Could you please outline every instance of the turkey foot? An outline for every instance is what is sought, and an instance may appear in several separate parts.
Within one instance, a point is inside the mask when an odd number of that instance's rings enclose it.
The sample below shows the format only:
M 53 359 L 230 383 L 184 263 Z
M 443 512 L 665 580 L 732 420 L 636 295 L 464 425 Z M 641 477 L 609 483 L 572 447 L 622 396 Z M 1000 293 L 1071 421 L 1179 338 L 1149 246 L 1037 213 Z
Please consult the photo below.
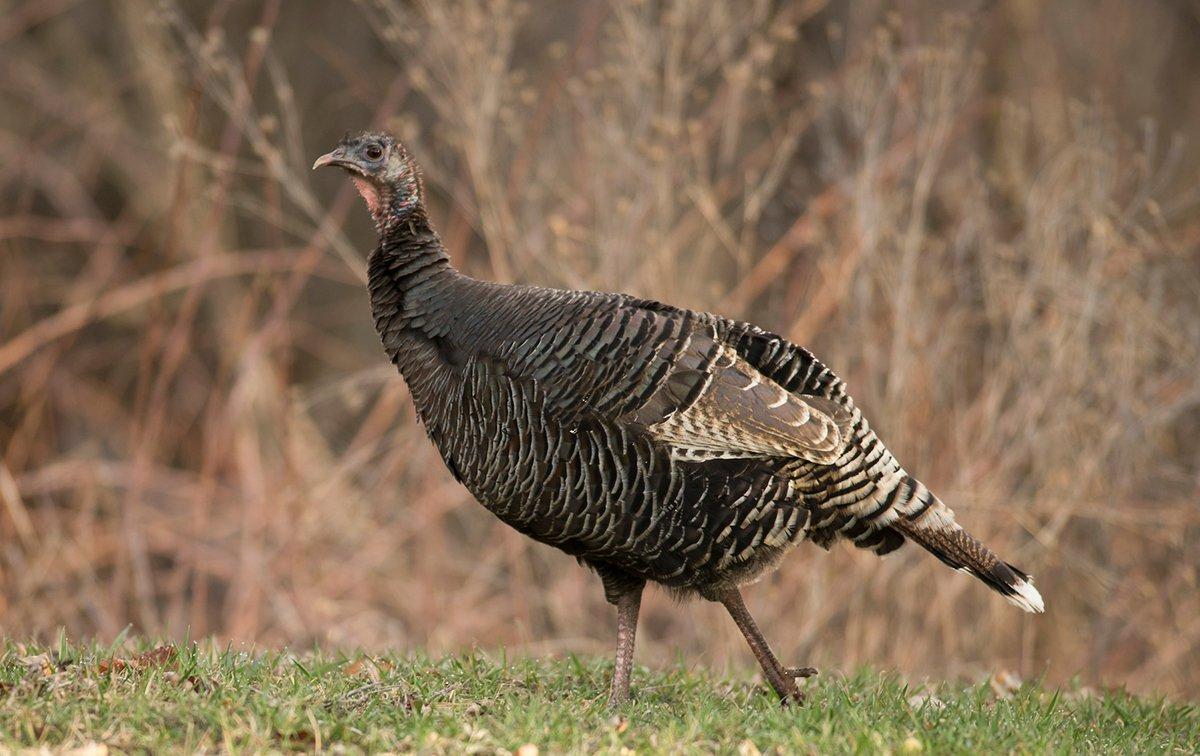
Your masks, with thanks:
M 811 667 L 795 668 L 784 668 L 770 648 L 745 605 L 740 592 L 735 588 L 727 590 L 717 598 L 727 609 L 744 636 L 762 669 L 764 676 L 784 705 L 792 703 L 802 704 L 805 697 L 796 683 L 796 678 L 805 678 L 816 674 L 817 670 Z

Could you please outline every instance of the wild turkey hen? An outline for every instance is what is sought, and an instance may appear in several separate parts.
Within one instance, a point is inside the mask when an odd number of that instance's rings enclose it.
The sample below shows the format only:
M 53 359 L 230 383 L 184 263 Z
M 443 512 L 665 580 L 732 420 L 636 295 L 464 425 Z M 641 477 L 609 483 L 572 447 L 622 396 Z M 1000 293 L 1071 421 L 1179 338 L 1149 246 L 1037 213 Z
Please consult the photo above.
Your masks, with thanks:
M 1025 611 L 1043 612 L 1043 601 L 1027 574 L 997 556 L 955 523 L 954 514 L 918 480 L 908 475 L 873 432 L 839 379 L 807 351 L 753 325 L 619 294 L 559 290 L 479 281 L 455 271 L 426 214 L 420 170 L 404 147 L 387 133 L 365 133 L 343 141 L 313 165 L 345 168 L 372 212 L 381 240 L 369 259 L 370 302 L 383 346 L 410 388 L 419 416 L 452 474 L 492 513 L 524 534 L 567 552 L 597 572 L 618 615 L 616 662 L 610 697 L 615 704 L 628 698 L 636 624 L 646 581 L 722 603 L 744 634 L 770 684 L 783 701 L 802 699 L 795 679 L 816 671 L 784 667 L 775 657 L 743 603 L 739 588 L 776 566 L 787 550 L 806 539 L 826 548 L 843 537 L 882 556 L 912 540 L 951 567 L 969 573 Z

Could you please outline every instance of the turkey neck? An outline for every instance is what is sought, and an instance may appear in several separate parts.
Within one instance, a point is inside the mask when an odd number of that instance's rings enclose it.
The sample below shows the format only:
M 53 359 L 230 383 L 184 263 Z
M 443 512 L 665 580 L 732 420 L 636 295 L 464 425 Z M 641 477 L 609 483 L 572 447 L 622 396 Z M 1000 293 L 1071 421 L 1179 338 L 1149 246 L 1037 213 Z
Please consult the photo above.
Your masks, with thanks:
M 375 326 L 389 355 L 408 379 L 431 341 L 434 345 L 451 330 L 453 317 L 452 290 L 463 277 L 451 266 L 449 257 L 439 237 L 432 229 L 423 208 L 417 207 L 402 217 L 389 219 L 380 226 L 380 242 L 368 260 L 368 283 Z

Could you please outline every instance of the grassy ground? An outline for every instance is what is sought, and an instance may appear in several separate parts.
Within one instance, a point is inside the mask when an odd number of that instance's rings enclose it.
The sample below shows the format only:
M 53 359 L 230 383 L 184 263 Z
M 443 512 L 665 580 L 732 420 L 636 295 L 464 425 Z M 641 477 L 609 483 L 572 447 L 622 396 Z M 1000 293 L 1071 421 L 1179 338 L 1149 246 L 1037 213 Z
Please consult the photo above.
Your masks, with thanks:
M 1172 752 L 1193 752 L 1200 740 L 1200 715 L 1195 707 L 1115 693 L 1099 695 L 992 684 L 916 691 L 885 675 L 865 671 L 848 678 L 826 675 L 809 682 L 807 705 L 782 709 L 748 674 L 729 680 L 682 668 L 636 671 L 633 702 L 614 713 L 604 703 L 610 664 L 601 660 L 507 660 L 478 654 L 437 660 L 324 652 L 248 654 L 200 645 L 113 649 L 60 644 L 52 649 L 8 643 L 0 660 L 0 748 L 104 745 L 115 749 L 184 750 L 346 749 L 441 752 L 618 752 L 633 751 L 812 752 Z

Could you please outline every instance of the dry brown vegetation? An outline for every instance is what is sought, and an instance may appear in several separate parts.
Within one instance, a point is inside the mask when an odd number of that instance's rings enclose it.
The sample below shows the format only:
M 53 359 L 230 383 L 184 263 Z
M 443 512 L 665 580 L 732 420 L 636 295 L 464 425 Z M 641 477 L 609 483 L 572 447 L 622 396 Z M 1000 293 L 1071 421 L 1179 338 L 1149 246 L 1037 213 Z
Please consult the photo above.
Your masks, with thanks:
M 386 125 L 406 139 L 426 169 L 436 223 L 460 266 L 481 277 L 625 291 L 753 320 L 809 346 L 843 376 L 889 445 L 991 546 L 1035 574 L 1049 613 L 1029 619 L 965 577 L 910 549 L 885 562 L 841 546 L 829 554 L 804 545 L 747 596 L 783 658 L 846 669 L 865 662 L 920 677 L 1004 669 L 1180 694 L 1200 694 L 1200 179 L 1200 8 L 1186 2 L 1066 2 L 872 3 L 659 0 L 181 3 L 8 1 L 0 20 L 0 629 L 8 635 L 145 633 L 440 650 L 472 644 L 534 652 L 609 651 L 613 621 L 596 580 L 561 554 L 523 539 L 476 506 L 439 463 L 371 329 L 362 283 L 373 232 L 348 183 L 307 169 L 346 129 Z M 734 626 L 710 605 L 677 606 L 655 592 L 645 610 L 639 659 L 750 664 Z

